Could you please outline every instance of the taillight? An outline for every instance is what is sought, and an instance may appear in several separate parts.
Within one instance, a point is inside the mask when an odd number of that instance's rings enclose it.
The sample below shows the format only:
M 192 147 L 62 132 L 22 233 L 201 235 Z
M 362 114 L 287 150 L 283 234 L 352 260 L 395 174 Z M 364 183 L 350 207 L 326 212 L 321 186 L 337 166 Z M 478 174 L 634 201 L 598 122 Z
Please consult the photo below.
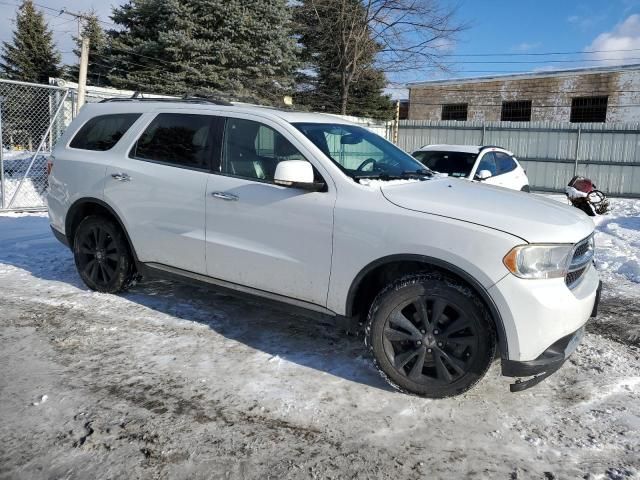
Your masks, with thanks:
M 50 176 L 53 166 L 55 158 L 52 156 L 51 156 L 47 158 L 47 162 L 46 166 L 47 172 L 47 177 Z

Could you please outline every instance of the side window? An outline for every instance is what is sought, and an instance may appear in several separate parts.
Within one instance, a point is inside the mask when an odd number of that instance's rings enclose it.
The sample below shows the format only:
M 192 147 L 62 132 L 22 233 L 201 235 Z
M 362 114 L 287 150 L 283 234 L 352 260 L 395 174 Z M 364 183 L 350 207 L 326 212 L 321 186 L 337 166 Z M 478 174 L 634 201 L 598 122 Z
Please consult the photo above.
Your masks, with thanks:
M 220 146 L 214 133 L 216 126 L 224 119 L 209 115 L 161 113 L 153 120 L 145 130 L 132 149 L 131 156 L 138 159 L 167 163 L 183 167 L 206 169 L 210 169 L 211 159 L 218 155 Z
M 106 151 L 114 147 L 120 139 L 140 116 L 140 114 L 134 113 L 128 113 L 124 114 L 117 114 L 97 116 L 91 119 L 79 130 L 70 143 L 71 148 L 96 151 Z
M 245 178 L 268 181 L 273 180 L 277 164 L 281 161 L 288 160 L 306 160 L 302 154 L 282 135 L 275 130 L 261 123 L 249 120 L 234 118 L 227 118 L 223 146 L 223 161 L 220 171 L 224 173 Z
M 498 172 L 501 174 L 510 172 L 514 170 L 518 167 L 512 157 L 504 153 L 500 152 L 494 152 L 497 163 Z
M 494 176 L 497 174 L 497 170 L 495 158 L 493 152 L 488 152 L 483 155 L 481 160 L 476 171 L 476 174 L 483 170 L 487 170 L 491 172 L 492 176 Z

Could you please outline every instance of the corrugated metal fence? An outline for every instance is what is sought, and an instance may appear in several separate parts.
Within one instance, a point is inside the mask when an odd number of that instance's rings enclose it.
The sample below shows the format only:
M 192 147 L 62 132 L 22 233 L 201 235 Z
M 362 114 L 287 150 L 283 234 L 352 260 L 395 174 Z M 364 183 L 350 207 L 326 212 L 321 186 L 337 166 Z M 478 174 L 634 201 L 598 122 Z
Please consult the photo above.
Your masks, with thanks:
M 410 153 L 422 146 L 430 144 L 497 145 L 512 151 L 526 169 L 533 189 L 537 190 L 563 192 L 568 181 L 576 174 L 591 178 L 602 191 L 612 196 L 640 197 L 640 124 L 601 123 L 597 124 L 577 124 L 553 122 L 469 122 L 406 120 L 399 123 L 398 145 Z

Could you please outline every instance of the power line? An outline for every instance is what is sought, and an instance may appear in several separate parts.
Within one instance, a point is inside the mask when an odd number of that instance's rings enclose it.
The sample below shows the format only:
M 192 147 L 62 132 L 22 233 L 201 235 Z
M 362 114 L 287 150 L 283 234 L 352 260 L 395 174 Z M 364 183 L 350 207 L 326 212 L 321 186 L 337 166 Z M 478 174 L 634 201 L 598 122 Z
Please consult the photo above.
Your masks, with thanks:
M 564 55 L 584 54 L 628 52 L 633 52 L 640 51 L 640 49 L 614 49 L 610 50 L 590 50 L 578 51 L 556 52 L 532 52 L 526 53 L 522 52 L 518 53 L 511 52 L 507 53 L 481 53 L 459 54 L 443 54 L 437 55 L 443 57 L 474 57 L 497 56 L 541 56 Z

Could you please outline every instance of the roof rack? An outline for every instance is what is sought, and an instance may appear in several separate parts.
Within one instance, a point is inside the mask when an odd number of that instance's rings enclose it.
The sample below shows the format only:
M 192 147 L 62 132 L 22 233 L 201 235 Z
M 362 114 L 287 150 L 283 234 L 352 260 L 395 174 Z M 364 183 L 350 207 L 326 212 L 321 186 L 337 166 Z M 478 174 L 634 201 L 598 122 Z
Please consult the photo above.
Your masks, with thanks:
M 233 106 L 233 104 L 227 101 L 219 99 L 196 97 L 172 98 L 148 98 L 138 97 L 124 98 L 117 97 L 113 98 L 105 98 L 98 103 L 132 102 L 169 102 L 192 103 L 211 104 L 225 106 Z

